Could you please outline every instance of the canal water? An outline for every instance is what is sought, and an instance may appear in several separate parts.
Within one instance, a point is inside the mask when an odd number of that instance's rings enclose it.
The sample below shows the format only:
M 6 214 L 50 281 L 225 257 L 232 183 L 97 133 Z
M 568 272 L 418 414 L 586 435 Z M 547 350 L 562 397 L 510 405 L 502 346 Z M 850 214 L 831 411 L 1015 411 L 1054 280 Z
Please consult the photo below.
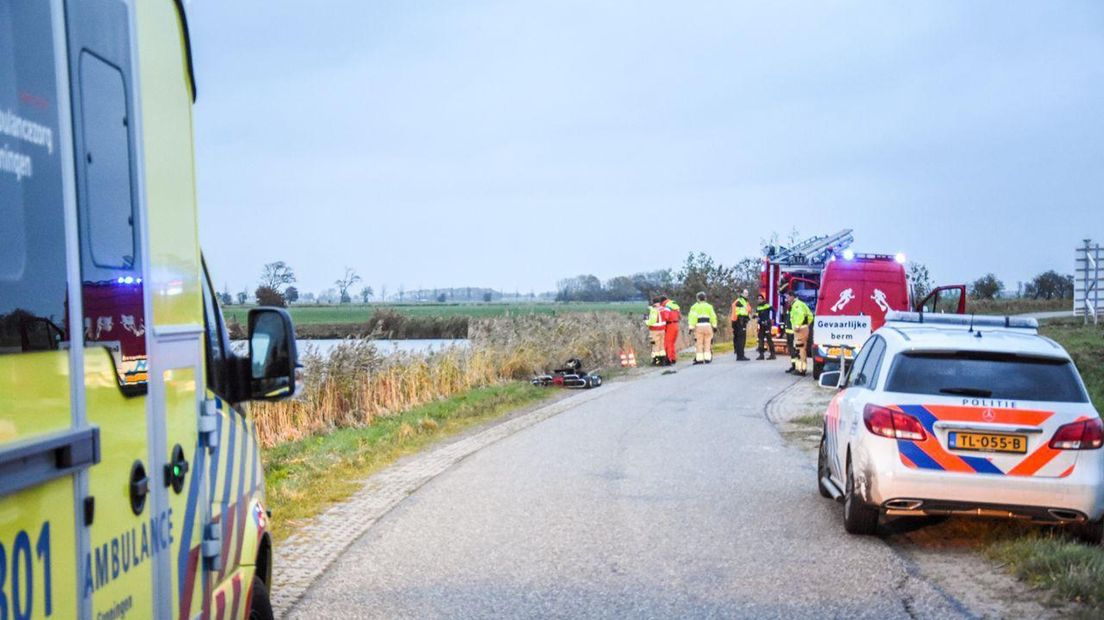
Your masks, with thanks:
M 394 340 L 372 339 L 372 343 L 380 353 L 386 355 L 394 352 L 419 353 L 425 354 L 445 349 L 453 346 L 466 348 L 471 345 L 468 339 L 426 339 Z M 300 355 L 313 351 L 324 356 L 328 355 L 336 346 L 349 341 L 345 339 L 299 339 L 297 343 Z M 243 339 L 232 342 L 233 349 L 240 354 L 247 353 L 247 343 Z

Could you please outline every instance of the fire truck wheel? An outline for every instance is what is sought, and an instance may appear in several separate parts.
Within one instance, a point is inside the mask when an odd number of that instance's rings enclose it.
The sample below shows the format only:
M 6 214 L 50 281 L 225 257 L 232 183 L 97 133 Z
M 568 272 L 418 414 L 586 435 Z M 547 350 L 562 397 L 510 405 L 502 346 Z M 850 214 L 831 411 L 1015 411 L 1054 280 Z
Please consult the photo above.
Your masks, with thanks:
M 249 615 L 249 620 L 274 620 L 274 615 L 267 589 L 263 581 L 259 577 L 255 576 L 253 580 L 252 593 Z

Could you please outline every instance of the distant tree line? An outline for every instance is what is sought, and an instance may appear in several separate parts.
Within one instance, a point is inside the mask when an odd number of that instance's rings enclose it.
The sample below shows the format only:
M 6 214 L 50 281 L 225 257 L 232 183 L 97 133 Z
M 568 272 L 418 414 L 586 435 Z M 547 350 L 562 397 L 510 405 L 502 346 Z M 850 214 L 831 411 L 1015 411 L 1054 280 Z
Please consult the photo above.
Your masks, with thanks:
M 246 289 L 232 295 L 227 285 L 217 296 L 223 305 L 244 304 L 254 301 L 259 305 L 282 307 L 292 303 L 323 304 L 350 304 L 356 301 L 366 304 L 374 300 L 403 303 L 453 303 L 542 300 L 550 300 L 556 297 L 554 293 L 519 292 L 507 293 L 486 287 L 460 287 L 408 290 L 401 284 L 393 295 L 389 295 L 387 285 L 380 286 L 379 293 L 370 285 L 363 286 L 357 290 L 354 286 L 364 281 L 354 268 L 345 267 L 342 275 L 334 281 L 333 286 L 316 293 L 302 292 L 294 285 L 297 281 L 293 268 L 284 261 L 275 261 L 264 265 L 256 288 L 251 293 Z
M 604 283 L 594 275 L 586 274 L 560 280 L 557 285 L 556 301 L 567 302 L 637 301 L 647 299 L 660 290 L 669 291 L 674 283 L 672 273 L 669 269 L 634 274 L 630 276 L 619 276 L 609 279 Z
M 621 302 L 646 301 L 656 296 L 665 295 L 675 299 L 681 304 L 691 304 L 697 292 L 705 292 L 711 301 L 720 307 L 729 303 L 745 288 L 754 296 L 758 290 L 762 260 L 758 257 L 747 257 L 731 265 L 720 264 L 705 252 L 690 253 L 679 268 L 655 270 L 613 277 L 604 282 L 590 273 L 558 280 L 556 293 L 515 292 L 511 295 L 490 288 L 470 287 L 406 290 L 400 284 L 396 294 L 389 297 L 386 286 L 380 286 L 379 300 L 415 303 L 460 303 L 549 299 L 561 302 Z M 218 296 L 224 305 L 248 303 L 251 297 L 260 305 L 285 306 L 290 303 L 350 304 L 354 299 L 353 286 L 363 281 L 355 269 L 347 266 L 332 287 L 319 293 L 300 293 L 294 271 L 284 260 L 264 264 L 256 289 L 251 296 L 245 289 L 233 295 L 227 286 Z M 1018 285 L 1015 291 L 1007 291 L 1004 283 L 994 273 L 988 273 L 969 283 L 969 296 L 978 300 L 1012 297 L 1027 299 L 1072 299 L 1074 292 L 1074 277 L 1049 269 Z M 913 300 L 923 299 L 933 289 L 932 278 L 927 267 L 923 263 L 910 262 L 906 268 Z M 356 301 L 367 304 L 378 296 L 372 286 L 363 286 L 355 294 Z
M 758 288 L 761 260 L 757 257 L 747 257 L 730 266 L 718 262 L 706 253 L 699 252 L 689 254 L 682 265 L 677 270 L 665 269 L 614 277 L 604 282 L 594 275 L 586 274 L 560 280 L 557 285 L 556 302 L 647 301 L 657 296 L 664 295 L 677 300 L 681 304 L 691 304 L 697 292 L 704 292 L 716 304 L 728 304 L 734 299 L 741 289 L 746 288 L 754 295 Z
M 994 299 L 1000 297 L 1013 297 L 1025 299 L 1072 299 L 1074 295 L 1074 277 L 1070 275 L 1064 275 L 1052 270 L 1048 270 L 1037 275 L 1027 282 L 1020 283 L 1016 291 L 1007 294 L 1004 283 L 993 273 L 986 274 L 973 281 L 969 287 L 969 295 L 976 299 Z

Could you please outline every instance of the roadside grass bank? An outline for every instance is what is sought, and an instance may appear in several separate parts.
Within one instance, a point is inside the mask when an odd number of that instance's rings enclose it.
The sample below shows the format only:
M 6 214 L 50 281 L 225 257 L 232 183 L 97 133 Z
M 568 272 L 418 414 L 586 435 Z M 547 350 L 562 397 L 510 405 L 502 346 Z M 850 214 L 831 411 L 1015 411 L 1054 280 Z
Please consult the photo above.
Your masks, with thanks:
M 293 304 L 288 309 L 297 326 L 317 325 L 360 324 L 373 323 L 377 313 L 396 313 L 411 318 L 450 318 L 485 319 L 509 315 L 514 316 L 541 314 L 553 316 L 576 313 L 610 312 L 642 318 L 647 311 L 647 305 L 643 302 L 559 302 L 503 303 L 488 302 L 484 303 L 450 303 L 386 304 L 382 303 L 327 305 L 309 305 Z M 233 305 L 222 308 L 228 320 L 232 318 L 244 325 L 251 305 Z
M 493 386 L 473 389 L 442 400 L 415 407 L 400 414 L 379 419 L 369 426 L 339 429 L 330 433 L 284 443 L 264 450 L 262 454 L 266 473 L 268 507 L 272 510 L 271 533 L 277 541 L 285 539 L 302 522 L 322 512 L 328 507 L 349 497 L 363 485 L 364 478 L 401 458 L 482 423 L 495 419 L 531 404 L 563 394 L 560 390 L 538 388 L 519 381 Z
M 609 313 L 576 313 L 557 316 L 543 315 L 507 316 L 473 322 L 469 347 L 452 347 L 426 355 L 398 352 L 382 355 L 370 340 L 351 340 L 336 346 L 325 356 L 314 354 L 303 356 L 304 383 L 296 399 L 258 404 L 254 407 L 261 445 L 270 447 L 343 428 L 367 427 L 415 407 L 473 389 L 529 378 L 534 374 L 561 366 L 569 357 L 581 358 L 587 370 L 620 368 L 620 352 L 631 348 L 639 355 L 646 350 L 644 330 L 636 319 Z
M 1081 603 L 1085 608 L 1082 616 L 1099 618 L 1104 611 L 1104 551 L 1098 547 L 1091 547 L 1075 542 L 1055 533 L 1031 533 L 1017 538 L 990 543 L 985 554 L 991 559 L 1003 565 L 1016 576 L 1031 586 L 1047 591 L 1054 602 L 1072 601 Z
M 1002 315 L 1011 315 L 1038 312 L 1047 312 L 1065 310 L 1072 311 L 1073 303 L 1071 299 L 1001 299 L 981 300 L 973 299 L 968 297 L 967 302 L 967 313 Z

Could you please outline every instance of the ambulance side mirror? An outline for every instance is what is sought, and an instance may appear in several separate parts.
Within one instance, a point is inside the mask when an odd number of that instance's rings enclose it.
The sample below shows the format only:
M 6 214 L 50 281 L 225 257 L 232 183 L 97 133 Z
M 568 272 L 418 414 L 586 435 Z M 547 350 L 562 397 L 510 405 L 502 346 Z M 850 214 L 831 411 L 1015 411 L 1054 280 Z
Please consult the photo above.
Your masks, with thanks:
M 290 316 L 287 311 L 281 308 L 264 307 L 250 310 L 248 317 L 250 400 L 278 400 L 292 396 L 296 388 L 296 372 L 298 361 L 294 329 Z

